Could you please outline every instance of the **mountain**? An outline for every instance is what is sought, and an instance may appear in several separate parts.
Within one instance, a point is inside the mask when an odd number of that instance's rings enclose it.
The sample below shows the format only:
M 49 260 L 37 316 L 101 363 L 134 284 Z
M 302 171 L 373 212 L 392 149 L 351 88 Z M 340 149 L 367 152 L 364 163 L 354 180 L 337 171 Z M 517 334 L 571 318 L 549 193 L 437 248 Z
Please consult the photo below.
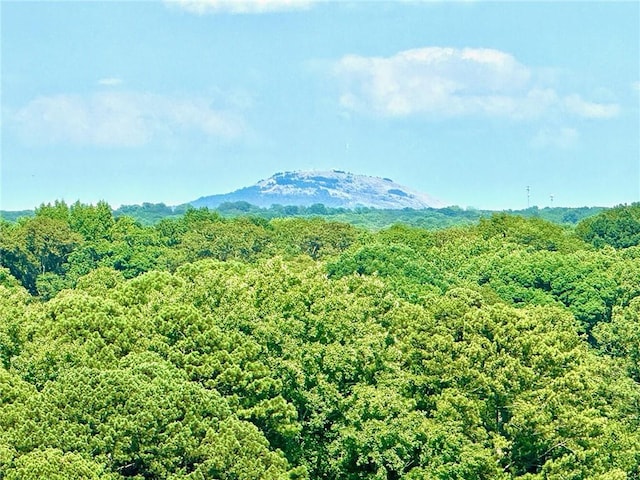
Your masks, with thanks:
M 342 207 L 346 208 L 371 207 L 382 209 L 394 209 L 411 208 L 415 209 L 444 207 L 444 203 L 428 195 L 398 184 L 389 179 L 354 174 L 338 170 L 329 171 L 302 171 L 278 173 L 267 179 L 259 181 L 257 184 L 228 193 L 202 197 L 189 203 L 195 207 L 217 208 L 221 203 L 244 201 L 260 207 L 269 207 L 273 204 L 307 206 L 315 204 L 323 204 L 328 207 Z

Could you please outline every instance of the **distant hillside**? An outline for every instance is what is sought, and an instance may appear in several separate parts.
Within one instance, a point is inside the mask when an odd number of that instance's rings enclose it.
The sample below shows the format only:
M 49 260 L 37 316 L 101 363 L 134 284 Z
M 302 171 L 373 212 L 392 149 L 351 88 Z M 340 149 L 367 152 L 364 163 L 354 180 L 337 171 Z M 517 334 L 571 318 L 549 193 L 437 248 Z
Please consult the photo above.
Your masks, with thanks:
M 401 224 L 433 230 L 456 226 L 474 224 L 484 217 L 489 218 L 498 211 L 467 209 L 462 209 L 456 206 L 437 209 L 377 209 L 366 207 L 351 209 L 340 207 L 329 207 L 319 204 L 308 206 L 286 206 L 260 207 L 244 202 L 226 202 L 213 209 L 223 217 L 253 216 L 268 220 L 274 218 L 320 216 L 332 221 L 344 222 L 371 230 L 380 230 L 395 224 Z M 601 207 L 592 207 L 570 208 L 564 207 L 542 208 L 532 207 L 525 210 L 509 210 L 503 212 L 528 218 L 537 217 L 557 224 L 574 225 L 585 219 L 607 210 Z M 114 217 L 129 216 L 144 225 L 154 225 L 163 219 L 180 218 L 191 206 L 187 204 L 173 208 L 164 204 L 145 203 L 141 205 L 124 205 L 113 211 Z M 23 211 L 0 211 L 0 220 L 12 223 L 22 217 L 32 217 L 34 213 L 33 209 Z
M 329 171 L 303 171 L 279 173 L 252 186 L 243 188 L 229 193 L 202 197 L 188 203 L 195 207 L 215 208 L 226 202 L 246 202 L 261 207 L 269 207 L 273 205 L 288 205 L 309 206 L 315 204 L 322 204 L 328 207 L 356 208 L 361 207 L 368 207 L 380 209 L 397 209 L 410 208 L 414 209 L 439 208 L 446 206 L 443 202 L 426 194 L 396 183 L 390 179 L 353 174 L 337 170 Z
M 20 218 L 27 217 L 32 217 L 36 211 L 32 210 L 24 210 L 16 211 L 0 210 L 0 219 L 12 223 L 16 221 Z

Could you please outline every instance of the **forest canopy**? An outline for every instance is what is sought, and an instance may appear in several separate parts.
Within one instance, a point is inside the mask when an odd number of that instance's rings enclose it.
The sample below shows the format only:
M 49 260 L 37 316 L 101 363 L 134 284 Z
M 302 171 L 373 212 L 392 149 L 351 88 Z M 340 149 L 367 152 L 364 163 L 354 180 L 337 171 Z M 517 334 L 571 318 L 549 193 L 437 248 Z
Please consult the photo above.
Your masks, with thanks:
M 367 479 L 640 479 L 640 205 L 603 210 L 573 226 L 504 212 L 438 231 L 400 223 L 383 229 L 364 229 L 331 217 L 267 217 L 248 213 L 231 216 L 204 209 L 192 209 L 145 224 L 125 214 L 116 216 L 108 204 L 54 203 L 37 208 L 33 215 L 0 227 L 0 479 Z

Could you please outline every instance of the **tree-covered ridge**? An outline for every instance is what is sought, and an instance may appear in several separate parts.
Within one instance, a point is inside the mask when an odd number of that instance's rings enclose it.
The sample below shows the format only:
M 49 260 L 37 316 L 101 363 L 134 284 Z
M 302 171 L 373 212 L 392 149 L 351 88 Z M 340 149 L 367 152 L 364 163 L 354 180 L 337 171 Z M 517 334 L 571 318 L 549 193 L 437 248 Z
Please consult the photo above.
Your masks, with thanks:
M 267 219 L 299 217 L 308 218 L 324 218 L 330 221 L 337 221 L 372 230 L 380 230 L 396 224 L 401 224 L 433 230 L 465 225 L 475 224 L 481 219 L 490 217 L 499 212 L 469 208 L 465 209 L 455 206 L 441 208 L 415 209 L 381 209 L 362 207 L 351 209 L 339 207 L 328 207 L 321 203 L 308 206 L 288 205 L 273 205 L 268 208 L 259 207 L 243 201 L 225 202 L 213 210 L 223 217 L 228 218 L 251 216 Z M 155 225 L 162 220 L 180 218 L 192 207 L 185 205 L 171 207 L 164 204 L 143 203 L 142 205 L 124 205 L 113 211 L 114 217 L 128 216 L 145 226 Z M 557 224 L 574 225 L 604 210 L 600 207 L 586 207 L 576 208 L 554 207 L 539 208 L 534 206 L 524 210 L 508 211 L 506 213 L 532 218 L 540 218 Z M 16 212 L 0 211 L 0 218 L 13 223 L 23 217 L 32 217 L 36 212 L 28 210 Z
M 207 210 L 189 210 L 182 216 L 146 227 L 126 216 L 115 218 L 108 205 L 58 204 L 39 207 L 34 216 L 0 228 L 0 479 L 260 479 L 264 478 L 391 479 L 566 479 L 640 479 L 640 246 L 596 241 L 588 229 L 601 229 L 602 220 L 618 225 L 609 212 L 579 225 L 576 231 L 538 219 L 500 214 L 473 225 L 434 231 L 401 225 L 375 232 L 317 218 L 227 218 Z M 624 227 L 619 236 L 633 238 Z

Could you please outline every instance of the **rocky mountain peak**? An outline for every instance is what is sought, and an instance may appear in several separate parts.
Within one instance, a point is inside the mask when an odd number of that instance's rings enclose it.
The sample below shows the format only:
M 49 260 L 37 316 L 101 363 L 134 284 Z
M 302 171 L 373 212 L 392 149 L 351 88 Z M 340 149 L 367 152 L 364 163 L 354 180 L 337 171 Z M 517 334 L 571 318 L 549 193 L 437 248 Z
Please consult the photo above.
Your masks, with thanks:
M 320 203 L 330 207 L 342 207 L 346 208 L 369 207 L 384 209 L 393 209 L 412 208 L 416 209 L 444 207 L 444 203 L 426 194 L 396 183 L 392 179 L 355 174 L 339 170 L 330 170 L 326 171 L 303 171 L 281 172 L 250 186 L 226 194 L 203 197 L 190 203 L 197 207 L 205 206 L 213 208 L 225 202 L 244 201 L 262 207 L 268 207 L 274 204 L 307 206 Z

